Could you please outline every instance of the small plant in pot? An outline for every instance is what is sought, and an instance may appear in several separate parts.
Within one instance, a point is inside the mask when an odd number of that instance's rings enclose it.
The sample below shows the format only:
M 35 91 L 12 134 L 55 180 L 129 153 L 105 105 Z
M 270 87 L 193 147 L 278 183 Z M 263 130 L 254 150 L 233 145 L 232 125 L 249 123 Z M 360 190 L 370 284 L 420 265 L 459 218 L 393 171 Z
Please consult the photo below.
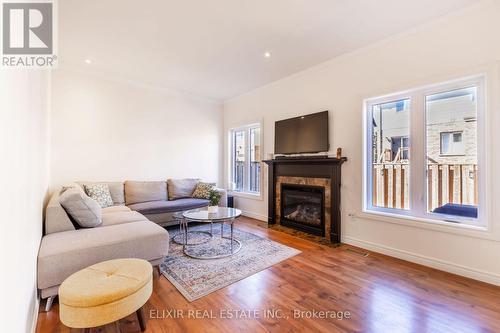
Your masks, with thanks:
M 220 201 L 221 197 L 221 193 L 215 189 L 211 189 L 209 193 L 209 198 L 210 204 L 208 208 L 208 212 L 211 213 L 217 213 L 218 211 L 218 205 Z

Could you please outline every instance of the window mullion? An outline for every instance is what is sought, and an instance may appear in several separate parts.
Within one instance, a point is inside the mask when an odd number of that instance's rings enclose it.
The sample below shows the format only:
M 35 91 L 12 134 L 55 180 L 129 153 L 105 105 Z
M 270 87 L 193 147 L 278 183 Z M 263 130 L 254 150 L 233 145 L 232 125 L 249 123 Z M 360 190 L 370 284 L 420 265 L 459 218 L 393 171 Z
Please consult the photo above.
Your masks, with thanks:
M 411 215 L 421 217 L 425 214 L 426 190 L 426 185 L 425 183 L 426 175 L 425 136 L 425 108 L 424 97 L 421 92 L 415 92 L 411 97 L 410 126 L 410 197 L 410 207 Z

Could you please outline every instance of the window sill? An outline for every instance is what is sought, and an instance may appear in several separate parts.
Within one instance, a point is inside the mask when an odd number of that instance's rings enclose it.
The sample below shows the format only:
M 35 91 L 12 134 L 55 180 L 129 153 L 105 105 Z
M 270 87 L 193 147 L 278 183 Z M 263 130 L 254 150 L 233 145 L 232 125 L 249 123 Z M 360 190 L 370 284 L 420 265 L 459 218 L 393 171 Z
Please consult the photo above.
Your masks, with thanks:
M 258 193 L 250 192 L 232 191 L 228 191 L 228 194 L 233 195 L 231 196 L 245 198 L 255 200 L 263 200 L 262 192 Z
M 492 240 L 500 240 L 499 235 L 495 235 L 487 226 L 478 226 L 462 223 L 455 223 L 442 220 L 421 218 L 383 212 L 372 211 L 368 210 L 364 210 L 359 215 L 355 215 L 354 217 L 364 219 L 402 225 L 415 228 L 425 229 L 447 233 L 449 233 L 478 238 Z

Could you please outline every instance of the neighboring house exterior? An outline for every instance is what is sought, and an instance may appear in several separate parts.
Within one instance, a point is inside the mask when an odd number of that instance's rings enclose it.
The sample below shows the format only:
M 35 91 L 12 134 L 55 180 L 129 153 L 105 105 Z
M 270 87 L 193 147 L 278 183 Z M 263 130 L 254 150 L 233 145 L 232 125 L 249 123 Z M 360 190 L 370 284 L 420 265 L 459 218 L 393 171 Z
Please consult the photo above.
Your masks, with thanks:
M 471 94 L 434 99 L 429 98 L 427 102 L 427 157 L 429 163 L 446 164 L 475 164 L 477 160 L 476 129 L 477 131 L 476 104 Z M 374 112 L 373 124 L 375 128 L 373 132 L 376 144 L 374 148 L 374 160 L 379 163 L 386 162 L 405 162 L 409 155 L 407 151 L 409 144 L 409 121 L 410 103 L 407 101 L 388 103 L 381 106 L 381 110 Z M 398 150 L 402 153 L 398 155 Z
M 428 108 L 427 117 L 427 140 L 428 144 L 427 149 L 429 160 L 439 164 L 477 164 L 477 131 L 476 104 L 474 99 L 474 95 L 462 95 L 443 99 L 429 100 L 427 104 Z
M 426 128 L 428 176 L 428 183 L 429 211 L 446 203 L 455 203 L 476 205 L 477 198 L 477 114 L 474 88 L 454 91 L 428 96 L 426 102 Z M 403 194 L 404 207 L 396 207 L 401 208 L 408 207 L 408 198 L 406 194 L 409 182 L 409 172 L 408 165 L 411 153 L 411 143 L 409 123 L 410 119 L 410 100 L 404 100 L 374 106 L 373 113 L 373 161 L 376 179 L 378 203 L 389 201 Z M 384 188 L 393 192 L 392 179 L 398 181 L 395 185 L 396 193 L 385 193 Z M 405 169 L 403 187 L 401 183 L 401 168 Z M 388 186 L 384 186 L 384 182 L 389 182 Z
M 373 112 L 373 125 L 374 145 L 373 158 L 375 163 L 392 162 L 405 162 L 409 157 L 407 148 L 409 147 L 409 118 L 410 100 L 392 102 L 376 106 Z

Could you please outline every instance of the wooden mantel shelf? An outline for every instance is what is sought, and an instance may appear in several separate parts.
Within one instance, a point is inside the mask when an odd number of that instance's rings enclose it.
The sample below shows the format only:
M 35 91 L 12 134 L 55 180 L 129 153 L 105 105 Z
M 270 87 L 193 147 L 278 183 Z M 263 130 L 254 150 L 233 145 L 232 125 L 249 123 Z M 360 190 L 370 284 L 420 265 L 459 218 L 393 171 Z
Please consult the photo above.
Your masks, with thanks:
M 340 159 L 333 157 L 321 158 L 313 157 L 309 157 L 303 156 L 305 157 L 291 158 L 281 158 L 268 160 L 264 160 L 263 162 L 268 165 L 274 164 L 277 163 L 284 163 L 282 164 L 289 163 L 291 164 L 296 163 L 304 163 L 325 164 L 329 164 L 334 163 L 341 164 L 347 161 L 347 157 L 341 157 Z

